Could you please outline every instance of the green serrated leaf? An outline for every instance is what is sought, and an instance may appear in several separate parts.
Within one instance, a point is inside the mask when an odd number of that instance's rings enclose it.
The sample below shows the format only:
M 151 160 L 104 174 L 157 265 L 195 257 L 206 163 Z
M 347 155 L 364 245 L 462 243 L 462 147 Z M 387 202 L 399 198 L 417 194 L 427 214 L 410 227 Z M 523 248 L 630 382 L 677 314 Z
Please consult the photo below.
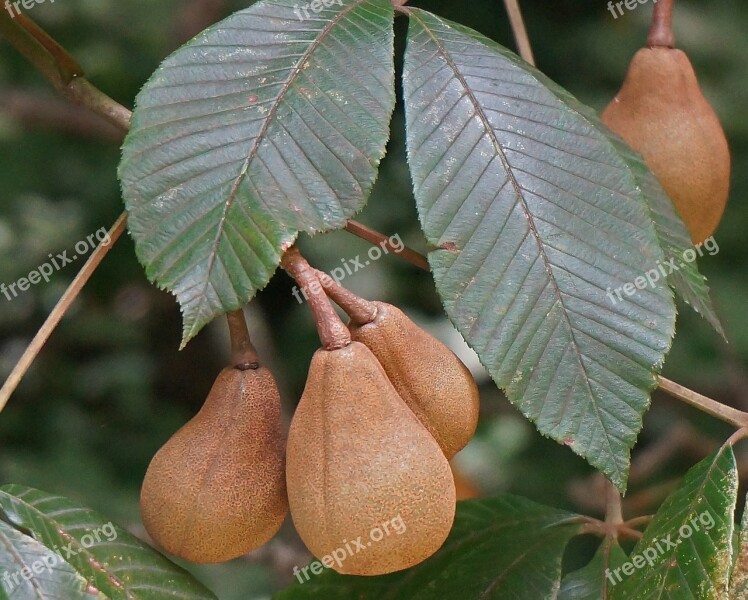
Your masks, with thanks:
M 729 600 L 745 600 L 748 596 L 748 497 L 747 497 L 740 528 L 737 540 L 736 549 L 730 581 L 730 589 Z
M 38 600 L 108 600 L 108 598 L 94 587 L 60 556 L 47 548 L 33 538 L 23 534 L 0 520 L 0 600 L 23 600 L 27 598 Z
M 627 563 L 613 573 L 616 583 L 611 590 L 611 600 L 687 600 L 723 600 L 727 598 L 732 549 L 733 521 L 737 498 L 738 476 L 734 453 L 729 445 L 720 449 L 690 469 L 680 486 L 667 498 L 635 547 Z
M 600 546 L 592 560 L 584 567 L 565 576 L 557 600 L 608 600 L 611 586 L 616 581 L 612 578 L 612 571 L 627 561 L 627 555 L 616 541 L 606 539 Z
M 373 185 L 389 134 L 389 121 L 394 107 L 393 8 L 389 0 L 335 0 L 306 15 L 295 0 L 262 0 L 210 27 L 165 60 L 138 95 L 119 170 L 131 236 L 149 279 L 176 294 L 184 317 L 183 345 L 215 316 L 241 307 L 269 282 L 284 252 L 302 231 L 310 233 L 342 228 L 347 220 L 363 207 Z
M 454 527 L 444 545 L 435 555 L 419 565 L 401 572 L 379 577 L 362 577 L 344 576 L 329 572 L 306 579 L 303 572 L 296 576 L 303 581 L 275 595 L 273 600 L 304 600 L 314 598 L 329 600 L 438 600 L 457 598 L 464 600 L 535 600 L 554 597 L 560 585 L 562 556 L 569 540 L 580 532 L 582 524 L 577 515 L 538 504 L 509 494 L 494 498 L 459 502 Z
M 410 9 L 410 26 L 404 66 L 404 85 L 408 151 L 421 224 L 428 241 L 437 248 L 428 254 L 437 288 L 448 314 L 498 384 L 541 432 L 568 446 L 608 476 L 622 491 L 626 485 L 630 449 L 635 443 L 655 380 L 674 335 L 675 307 L 671 290 L 663 281 L 618 300 L 612 291 L 640 277 L 644 266 L 664 259 L 641 189 L 630 165 L 596 118 L 584 115 L 581 105 L 565 91 L 503 47 L 473 31 L 418 9 Z
M 216 600 L 215 596 L 188 573 L 130 534 L 101 515 L 70 500 L 22 485 L 12 484 L 0 487 L 0 507 L 13 525 L 28 530 L 39 543 L 54 551 L 70 564 L 91 586 L 113 600 L 164 600 L 178 597 L 184 600 Z
M 672 203 L 655 177 L 641 161 L 639 182 L 649 202 L 650 214 L 654 222 L 661 246 L 665 255 L 665 262 L 661 265 L 651 265 L 647 271 L 652 279 L 657 272 L 666 274 L 668 281 L 678 296 L 699 314 L 726 340 L 726 334 L 714 308 L 705 277 L 698 270 L 696 262 L 697 257 L 714 253 L 718 248 L 713 237 L 709 238 L 701 245 L 694 247 L 687 229 L 677 213 Z

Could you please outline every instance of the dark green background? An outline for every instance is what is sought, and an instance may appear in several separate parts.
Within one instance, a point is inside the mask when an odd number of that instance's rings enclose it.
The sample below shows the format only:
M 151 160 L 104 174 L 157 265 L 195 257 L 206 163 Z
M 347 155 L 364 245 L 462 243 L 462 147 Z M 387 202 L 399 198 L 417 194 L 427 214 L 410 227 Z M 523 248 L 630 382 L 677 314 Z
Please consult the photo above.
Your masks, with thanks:
M 130 240 L 124 237 L 108 256 L 48 344 L 0 418 L 0 481 L 22 483 L 76 498 L 142 535 L 137 506 L 139 485 L 151 455 L 198 408 L 227 357 L 225 324 L 218 319 L 179 353 L 180 313 L 173 297 L 150 286 L 136 260 Z M 65 103 L 7 44 L 0 39 L 0 281 L 9 284 L 47 260 L 48 253 L 71 252 L 76 242 L 113 222 L 122 209 L 115 172 L 119 156 L 117 133 Z M 724 344 L 698 316 L 681 306 L 678 334 L 665 367 L 665 375 L 728 404 L 748 411 L 748 321 L 745 317 L 748 210 L 748 121 L 745 117 L 748 81 L 748 4 L 740 0 L 679 1 L 676 11 L 677 44 L 690 55 L 705 93 L 723 121 L 733 153 L 733 178 L 730 205 L 716 237 L 720 253 L 700 259 L 731 344 Z M 246 5 L 218 0 L 60 0 L 35 6 L 29 13 L 80 61 L 92 82 L 127 107 L 161 59 L 207 24 Z M 490 382 L 482 384 L 482 420 L 476 440 L 458 457 L 461 468 L 485 494 L 509 490 L 547 504 L 599 514 L 599 481 L 588 466 L 568 450 L 540 437 Z M 522 2 L 539 68 L 599 111 L 617 91 L 631 55 L 644 43 L 651 1 L 614 20 L 603 1 Z M 627 517 L 652 512 L 679 475 L 722 441 L 730 429 L 658 393 L 633 458 L 640 476 L 631 481 Z M 264 358 L 272 365 L 282 389 L 288 419 L 303 387 L 308 362 L 318 343 L 308 311 L 293 299 L 288 278 L 280 273 L 250 306 L 251 330 Z M 290 581 L 292 567 L 307 558 L 288 521 L 279 538 L 252 556 L 226 565 L 193 569 L 223 599 L 263 598 Z M 403 117 L 399 107 L 393 122 L 392 140 L 373 197 L 359 219 L 423 251 L 404 154 Z M 429 276 L 391 256 L 346 279 L 344 283 L 362 294 L 395 303 L 442 334 L 446 322 Z M 11 302 L 0 296 L 0 378 L 4 378 L 81 263 L 81 259 Z M 514 44 L 501 1 L 422 0 L 412 3 L 474 28 L 513 49 Z M 328 270 L 367 250 L 366 244 L 342 232 L 300 242 L 311 260 Z M 577 566 L 594 548 L 583 540 L 572 545 L 567 563 Z M 397 20 L 401 50 L 405 22 Z

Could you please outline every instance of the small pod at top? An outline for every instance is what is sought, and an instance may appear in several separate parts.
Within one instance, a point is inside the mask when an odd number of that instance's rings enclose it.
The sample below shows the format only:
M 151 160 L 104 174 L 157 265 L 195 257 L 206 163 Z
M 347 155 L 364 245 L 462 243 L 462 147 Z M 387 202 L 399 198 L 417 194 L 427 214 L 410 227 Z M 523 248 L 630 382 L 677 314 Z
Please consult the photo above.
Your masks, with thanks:
M 351 338 L 367 346 L 382 365 L 388 377 L 401 397 L 434 437 L 449 460 L 469 442 L 476 430 L 479 414 L 479 393 L 477 385 L 469 370 L 455 354 L 441 342 L 419 327 L 400 310 L 393 305 L 381 302 L 372 302 L 376 309 L 375 317 L 371 322 L 363 324 L 350 323 Z
M 618 134 L 635 150 L 640 153 L 669 196 L 690 233 L 694 244 L 701 243 L 715 232 L 721 220 L 728 198 L 730 179 L 730 155 L 727 141 L 717 115 L 703 95 L 692 66 L 686 54 L 680 50 L 666 47 L 641 48 L 632 59 L 622 88 L 602 113 L 602 121 L 613 131 Z
M 282 428 L 280 397 L 274 378 L 267 368 L 225 368 L 219 374 L 201 410 L 169 439 L 153 458 L 146 473 L 141 492 L 141 512 L 146 530 L 157 543 L 170 553 L 195 563 L 216 563 L 236 558 L 264 544 L 278 531 L 288 511 L 284 468 L 285 438 Z

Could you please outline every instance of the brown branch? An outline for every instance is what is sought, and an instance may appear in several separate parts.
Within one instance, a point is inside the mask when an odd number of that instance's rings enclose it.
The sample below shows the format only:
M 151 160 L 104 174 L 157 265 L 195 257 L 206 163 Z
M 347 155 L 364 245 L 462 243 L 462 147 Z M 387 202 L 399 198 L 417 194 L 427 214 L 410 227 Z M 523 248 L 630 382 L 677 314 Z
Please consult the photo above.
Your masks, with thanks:
M 658 376 L 658 387 L 675 398 L 697 408 L 702 411 L 739 428 L 748 427 L 748 413 L 739 410 L 728 406 L 700 394 L 666 378 Z
M 98 245 L 51 312 L 42 326 L 38 331 L 10 374 L 0 390 L 0 411 L 2 411 L 14 391 L 44 345 L 83 287 L 125 229 L 126 214 L 122 213 L 108 233 L 108 244 L 106 239 Z
M 624 522 L 621 501 L 621 494 L 611 482 L 606 479 L 606 509 L 605 522 L 610 525 L 617 528 L 619 526 Z
M 65 85 L 69 84 L 74 78 L 83 76 L 83 69 L 73 57 L 58 43 L 25 14 L 21 13 L 16 16 L 14 20 L 16 24 L 26 32 L 44 48 L 53 58 L 62 83 Z
M 427 260 L 425 256 L 405 246 L 399 247 L 399 249 L 392 244 L 389 237 L 354 220 L 349 220 L 345 226 L 345 230 L 376 246 L 384 245 L 394 254 L 423 270 L 429 272 L 430 268 Z
M 27 17 L 20 15 L 13 19 L 6 10 L 0 10 L 0 33 L 52 84 L 55 89 L 76 104 L 84 106 L 103 117 L 123 131 L 128 131 L 131 112 L 92 85 L 83 77 L 83 73 L 75 60 L 55 41 Z
M 291 247 L 284 255 L 281 261 L 281 266 L 298 284 L 307 296 L 309 306 L 314 316 L 322 345 L 327 350 L 334 350 L 348 346 L 351 342 L 350 332 L 335 311 L 326 294 L 314 268 L 306 261 L 297 248 Z
M 526 29 L 520 6 L 519 5 L 519 0 L 504 0 L 505 5 L 520 55 L 525 61 L 534 66 L 536 65 L 528 33 Z

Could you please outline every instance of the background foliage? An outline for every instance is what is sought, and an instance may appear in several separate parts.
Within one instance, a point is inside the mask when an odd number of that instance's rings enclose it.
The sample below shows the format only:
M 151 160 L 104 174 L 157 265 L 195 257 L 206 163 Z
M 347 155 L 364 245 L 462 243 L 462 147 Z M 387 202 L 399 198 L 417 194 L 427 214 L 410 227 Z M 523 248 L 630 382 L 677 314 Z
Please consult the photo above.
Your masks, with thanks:
M 227 356 L 223 321 L 213 323 L 179 354 L 181 323 L 175 299 L 148 284 L 128 239 L 123 239 L 107 258 L 0 418 L 0 482 L 18 482 L 77 499 L 143 536 L 136 505 L 140 482 L 151 455 L 199 406 Z M 114 220 L 122 207 L 115 171 L 119 156 L 117 133 L 67 106 L 15 52 L 0 40 L 0 282 L 9 283 Z M 731 344 L 725 345 L 697 315 L 682 309 L 676 339 L 663 374 L 721 401 L 748 411 L 748 324 L 742 314 L 748 287 L 744 242 L 748 208 L 741 200 L 748 191 L 748 128 L 742 100 L 748 97 L 748 6 L 738 0 L 715 0 L 708 4 L 679 0 L 675 26 L 678 43 L 691 57 L 705 93 L 722 119 L 733 151 L 733 184 L 726 218 L 716 235 L 720 252 L 700 260 Z M 118 0 L 63 0 L 36 6 L 30 14 L 77 57 L 94 83 L 127 107 L 163 57 L 207 25 L 247 4 L 221 0 Z M 482 388 L 483 414 L 478 436 L 458 458 L 461 469 L 482 493 L 512 492 L 555 507 L 596 514 L 600 511 L 599 477 L 569 450 L 541 438 L 485 377 Z M 600 111 L 619 87 L 630 57 L 644 42 L 651 6 L 645 4 L 615 20 L 602 2 L 526 0 L 523 5 L 539 68 L 586 103 Z M 658 394 L 633 457 L 634 468 L 625 505 L 631 515 L 651 512 L 689 467 L 715 449 L 726 430 L 720 424 Z M 280 383 L 288 417 L 303 386 L 308 362 L 318 343 L 308 311 L 291 296 L 289 279 L 280 273 L 251 306 L 251 330 Z M 212 568 L 188 567 L 223 599 L 264 598 L 290 582 L 292 566 L 305 564 L 307 557 L 288 523 L 279 538 L 247 559 Z M 406 163 L 402 108 L 398 103 L 393 124 L 393 135 L 371 200 L 360 220 L 423 250 Z M 398 304 L 447 340 L 460 340 L 447 323 L 429 276 L 388 256 L 344 280 L 356 292 Z M 11 302 L 0 296 L 0 377 L 4 377 L 78 267 L 80 260 Z M 514 45 L 501 2 L 488 1 L 421 0 L 412 3 L 475 29 L 512 49 Z M 342 231 L 301 242 L 307 256 L 327 271 L 367 250 L 367 245 Z M 582 538 L 573 542 L 565 559 L 570 568 L 589 560 L 594 546 Z M 738 445 L 738 465 L 742 474 L 747 464 Z M 398 34 L 404 33 L 405 19 L 396 20 Z

